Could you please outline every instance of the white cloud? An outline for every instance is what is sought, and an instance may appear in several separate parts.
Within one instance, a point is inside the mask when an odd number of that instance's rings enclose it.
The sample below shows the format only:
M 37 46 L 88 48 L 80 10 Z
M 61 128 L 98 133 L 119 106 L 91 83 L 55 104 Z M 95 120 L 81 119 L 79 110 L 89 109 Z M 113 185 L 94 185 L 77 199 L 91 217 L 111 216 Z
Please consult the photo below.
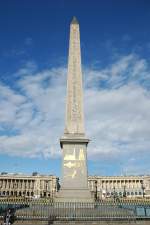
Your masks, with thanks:
M 96 71 L 85 67 L 84 73 L 85 89 L 84 93 L 85 97 L 85 111 L 87 135 L 92 141 L 88 149 L 88 155 L 90 159 L 100 160 L 105 158 L 109 160 L 114 159 L 119 160 L 122 156 L 122 161 L 125 167 L 130 156 L 135 157 L 140 153 L 150 155 L 150 142 L 149 138 L 150 130 L 150 93 L 147 84 L 149 84 L 149 63 L 144 59 L 140 59 L 137 55 L 130 55 L 121 57 L 115 62 L 107 67 Z M 66 68 L 55 68 L 39 72 L 36 72 L 30 67 L 22 68 L 16 73 L 21 75 L 17 83 L 17 89 L 15 90 L 1 83 L 0 88 L 1 97 L 0 98 L 0 125 L 2 132 L 0 134 L 0 151 L 3 153 L 25 157 L 56 157 L 60 156 L 59 137 L 63 134 L 64 122 L 66 86 Z M 147 81 L 146 87 L 141 80 Z

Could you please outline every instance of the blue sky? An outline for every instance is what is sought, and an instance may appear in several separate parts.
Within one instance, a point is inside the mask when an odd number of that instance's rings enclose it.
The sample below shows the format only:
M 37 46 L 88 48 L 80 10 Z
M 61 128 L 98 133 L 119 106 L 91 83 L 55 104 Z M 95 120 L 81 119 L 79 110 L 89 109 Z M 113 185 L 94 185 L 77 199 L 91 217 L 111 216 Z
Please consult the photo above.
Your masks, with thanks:
M 60 175 L 61 161 L 61 153 L 59 145 L 59 139 L 63 133 L 64 125 L 67 64 L 69 33 L 69 25 L 72 17 L 76 16 L 80 23 L 81 39 L 82 60 L 84 83 L 85 122 L 87 135 L 91 140 L 88 149 L 88 158 L 89 174 L 104 175 L 137 174 L 150 174 L 150 168 L 149 164 L 150 152 L 150 59 L 150 31 L 149 27 L 150 15 L 150 0 L 122 1 L 118 0 L 92 1 L 86 1 L 58 0 L 39 0 L 33 1 L 6 0 L 0 2 L 0 129 L 0 171 L 28 173 L 35 171 L 45 174 L 53 174 Z

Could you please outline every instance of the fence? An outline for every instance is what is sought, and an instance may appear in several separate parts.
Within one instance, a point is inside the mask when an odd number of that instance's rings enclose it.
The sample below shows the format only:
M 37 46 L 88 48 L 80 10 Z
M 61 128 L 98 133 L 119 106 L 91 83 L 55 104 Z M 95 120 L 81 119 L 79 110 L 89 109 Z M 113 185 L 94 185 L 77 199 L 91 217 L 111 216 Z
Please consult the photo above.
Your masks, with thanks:
M 59 203 L 47 200 L 42 201 L 40 200 L 9 200 L 3 199 L 5 200 L 0 200 L 0 215 L 2 216 L 7 209 L 10 208 L 15 210 L 16 219 L 21 220 L 60 220 L 82 220 L 86 221 L 109 220 L 125 220 L 146 219 L 150 219 L 150 203 L 146 202 L 141 204 L 140 202 L 127 201 L 116 202 L 112 201 L 104 201 L 92 203 L 88 203 L 70 202 Z

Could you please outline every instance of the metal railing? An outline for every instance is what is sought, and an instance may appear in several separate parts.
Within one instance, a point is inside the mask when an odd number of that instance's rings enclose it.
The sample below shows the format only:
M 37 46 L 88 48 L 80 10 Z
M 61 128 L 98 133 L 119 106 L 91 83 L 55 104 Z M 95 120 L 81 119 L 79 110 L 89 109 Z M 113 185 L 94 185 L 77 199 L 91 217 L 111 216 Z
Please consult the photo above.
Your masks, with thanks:
M 134 201 L 121 201 L 117 202 L 111 201 L 101 201 L 93 203 L 73 202 L 54 202 L 51 200 L 38 200 L 8 199 L 0 200 L 0 215 L 3 216 L 4 212 L 8 209 L 15 209 L 15 215 L 17 220 L 48 220 L 46 221 L 55 220 L 82 220 L 86 221 L 107 220 L 126 220 L 145 219 L 150 219 L 150 202 L 145 202 L 141 203 Z

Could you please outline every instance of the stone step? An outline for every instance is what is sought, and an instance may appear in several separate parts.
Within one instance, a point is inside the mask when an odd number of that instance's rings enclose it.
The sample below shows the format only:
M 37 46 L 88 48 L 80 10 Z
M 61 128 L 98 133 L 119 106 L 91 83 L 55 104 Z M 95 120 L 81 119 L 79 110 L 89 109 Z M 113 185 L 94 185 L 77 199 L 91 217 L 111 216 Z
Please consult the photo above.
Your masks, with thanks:
M 64 221 L 66 222 L 62 221 L 63 222 L 57 221 L 53 222 L 53 225 L 150 225 L 150 221 L 146 221 L 142 220 L 144 221 L 140 220 L 142 221 L 66 221 L 68 222 Z
M 15 225 L 150 225 L 150 219 L 149 221 L 144 220 L 134 221 L 56 221 L 52 222 L 44 221 L 37 221 L 33 220 L 35 221 L 14 221 L 16 222 L 12 224 Z M 0 221 L 0 225 L 3 225 L 3 221 Z

